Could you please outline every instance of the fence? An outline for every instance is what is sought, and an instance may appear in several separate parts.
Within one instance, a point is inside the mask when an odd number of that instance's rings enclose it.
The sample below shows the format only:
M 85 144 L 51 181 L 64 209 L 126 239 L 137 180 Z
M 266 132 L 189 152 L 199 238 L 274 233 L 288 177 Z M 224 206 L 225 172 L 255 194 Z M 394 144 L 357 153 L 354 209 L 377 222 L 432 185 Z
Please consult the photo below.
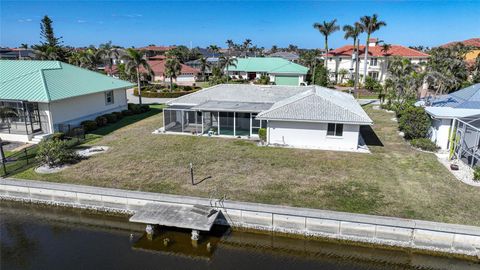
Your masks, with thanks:
M 1 162 L 0 176 L 7 176 L 15 173 L 34 165 L 36 162 L 35 158 L 38 146 L 34 145 L 32 146 L 26 147 L 21 150 L 14 153 L 5 155 L 5 156 Z
M 0 169 L 0 177 L 5 177 L 29 168 L 36 165 L 38 163 L 36 160 L 36 154 L 38 149 L 38 145 L 31 145 L 13 153 L 5 155 L 1 149 L 2 153 L 0 157 L 1 168 Z M 56 139 L 61 139 L 67 141 L 68 147 L 72 148 L 84 142 L 85 142 L 86 137 L 83 129 L 72 129 L 69 133 L 59 137 Z

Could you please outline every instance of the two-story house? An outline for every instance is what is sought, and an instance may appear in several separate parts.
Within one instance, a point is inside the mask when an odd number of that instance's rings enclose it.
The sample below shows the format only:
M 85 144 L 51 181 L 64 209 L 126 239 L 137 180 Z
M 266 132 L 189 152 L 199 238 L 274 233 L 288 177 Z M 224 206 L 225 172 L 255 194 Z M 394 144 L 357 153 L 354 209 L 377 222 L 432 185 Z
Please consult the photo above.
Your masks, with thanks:
M 386 59 L 396 56 L 400 56 L 410 59 L 412 63 L 417 64 L 428 61 L 429 54 L 399 45 L 392 45 L 386 52 L 375 37 L 369 40 L 367 71 L 367 75 L 383 83 L 386 79 L 387 67 L 387 63 Z M 339 83 L 344 83 L 348 81 L 348 79 L 352 78 L 355 70 L 355 50 L 353 45 L 347 45 L 330 51 L 327 55 L 327 67 L 329 71 L 330 79 Z M 364 61 L 365 45 L 359 45 L 359 74 L 362 82 L 364 71 Z M 343 77 L 338 75 L 342 69 L 348 70 L 348 75 Z

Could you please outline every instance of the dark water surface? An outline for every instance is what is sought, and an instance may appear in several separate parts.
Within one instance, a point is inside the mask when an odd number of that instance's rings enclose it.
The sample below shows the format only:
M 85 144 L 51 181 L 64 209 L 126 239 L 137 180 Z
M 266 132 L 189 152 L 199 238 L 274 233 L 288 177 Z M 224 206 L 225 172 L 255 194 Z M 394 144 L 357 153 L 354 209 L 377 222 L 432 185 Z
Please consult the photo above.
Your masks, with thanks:
M 407 252 L 351 246 L 314 240 L 297 239 L 263 234 L 240 232 L 232 232 L 218 227 L 210 236 L 203 236 L 196 246 L 191 243 L 189 231 L 163 229 L 152 242 L 143 235 L 143 227 L 128 222 L 126 217 L 105 216 L 72 209 L 39 206 L 8 202 L 0 202 L 0 270 L 15 269 L 158 269 L 283 269 L 359 270 L 404 269 L 480 269 L 480 263 L 445 257 L 438 257 Z

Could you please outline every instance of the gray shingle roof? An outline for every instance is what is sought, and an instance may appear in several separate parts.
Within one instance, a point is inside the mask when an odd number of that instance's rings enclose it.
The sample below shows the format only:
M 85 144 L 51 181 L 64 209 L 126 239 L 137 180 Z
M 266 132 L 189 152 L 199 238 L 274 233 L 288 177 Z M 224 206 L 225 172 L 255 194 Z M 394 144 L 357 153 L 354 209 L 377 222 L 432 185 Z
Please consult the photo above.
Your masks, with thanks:
M 317 87 L 276 103 L 270 109 L 259 114 L 256 119 L 269 120 L 282 120 L 303 121 L 326 122 L 346 123 L 365 124 L 372 124 L 373 122 L 353 97 L 348 94 L 322 87 Z
M 352 95 L 333 90 L 326 88 L 315 86 L 264 86 L 260 85 L 222 84 L 180 97 L 169 102 L 167 104 L 173 106 L 179 106 L 188 105 L 199 110 L 231 110 L 246 111 L 253 108 L 252 112 L 259 111 L 263 111 L 258 114 L 257 119 L 326 122 L 351 123 L 368 125 L 373 123 L 372 121 Z
M 447 107 L 469 109 L 480 109 L 480 83 L 479 83 L 451 93 L 447 95 L 441 96 L 432 100 L 430 106 L 435 107 Z
M 236 84 L 221 84 L 204 89 L 175 99 L 167 103 L 169 105 L 187 105 L 196 106 L 210 100 L 221 101 L 244 102 L 270 103 L 274 103 L 313 88 L 312 87 L 300 86 L 276 86 L 258 85 Z

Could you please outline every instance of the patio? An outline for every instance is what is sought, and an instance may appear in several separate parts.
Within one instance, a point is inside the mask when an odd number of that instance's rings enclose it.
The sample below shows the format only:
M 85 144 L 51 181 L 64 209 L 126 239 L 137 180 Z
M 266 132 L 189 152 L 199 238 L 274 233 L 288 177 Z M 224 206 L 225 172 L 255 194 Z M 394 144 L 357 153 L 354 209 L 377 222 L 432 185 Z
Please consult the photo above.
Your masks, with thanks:
M 242 137 L 247 137 L 258 136 L 259 129 L 267 126 L 266 121 L 262 121 L 255 119 L 260 107 L 265 107 L 264 103 L 258 104 L 252 103 L 248 104 L 242 103 L 242 111 L 233 111 L 230 104 L 216 102 L 215 106 L 211 106 L 214 104 L 202 104 L 201 106 L 191 107 L 174 106 L 164 109 L 164 123 L 163 132 L 185 133 L 187 134 L 227 136 Z M 240 103 L 236 102 L 236 109 L 239 110 Z M 244 111 L 248 107 L 249 111 Z
M 46 115 L 42 115 L 39 109 L 38 103 L 27 102 L 23 101 L 0 101 L 0 133 L 8 134 L 12 134 L 27 135 L 37 133 L 42 131 L 42 125 L 46 125 L 47 120 Z
M 471 167 L 479 166 L 480 154 L 480 115 L 476 115 L 468 117 L 459 119 L 454 119 L 453 130 L 454 134 L 451 136 L 453 144 L 453 151 L 454 157 L 460 160 L 466 164 Z

